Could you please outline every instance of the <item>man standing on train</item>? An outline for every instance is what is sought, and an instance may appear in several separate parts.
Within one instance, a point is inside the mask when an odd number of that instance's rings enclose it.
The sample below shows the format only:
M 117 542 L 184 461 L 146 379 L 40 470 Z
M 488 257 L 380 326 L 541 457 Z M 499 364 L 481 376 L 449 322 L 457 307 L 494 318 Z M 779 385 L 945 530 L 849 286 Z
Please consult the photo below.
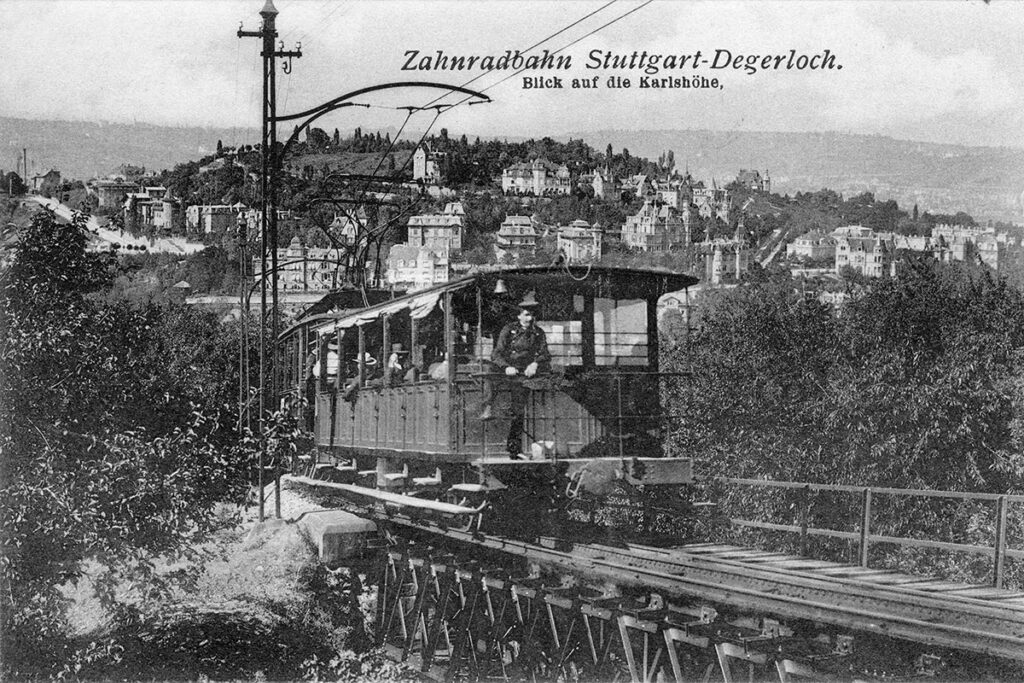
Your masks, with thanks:
M 518 303 L 519 311 L 517 320 L 506 325 L 500 332 L 492 354 L 492 362 L 497 372 L 502 372 L 511 397 L 510 414 L 512 421 L 508 435 L 507 447 L 510 454 L 517 455 L 522 451 L 522 434 L 524 426 L 525 409 L 529 394 L 529 387 L 522 381 L 535 377 L 538 373 L 545 374 L 550 372 L 550 356 L 544 331 L 536 323 L 536 312 L 539 305 L 532 290 Z M 494 393 L 494 381 L 486 378 L 483 389 L 483 406 L 480 420 L 492 420 L 492 405 Z

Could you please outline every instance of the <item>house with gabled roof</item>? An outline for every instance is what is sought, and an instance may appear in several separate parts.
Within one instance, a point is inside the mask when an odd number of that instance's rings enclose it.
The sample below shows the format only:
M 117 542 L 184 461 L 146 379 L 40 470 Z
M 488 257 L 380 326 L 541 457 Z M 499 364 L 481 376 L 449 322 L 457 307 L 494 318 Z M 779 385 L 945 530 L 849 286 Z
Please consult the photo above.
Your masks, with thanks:
M 502 175 L 502 189 L 505 194 L 523 195 L 546 196 L 571 193 L 571 175 L 566 165 L 557 165 L 545 159 L 538 158 L 530 162 L 521 162 L 504 169 Z

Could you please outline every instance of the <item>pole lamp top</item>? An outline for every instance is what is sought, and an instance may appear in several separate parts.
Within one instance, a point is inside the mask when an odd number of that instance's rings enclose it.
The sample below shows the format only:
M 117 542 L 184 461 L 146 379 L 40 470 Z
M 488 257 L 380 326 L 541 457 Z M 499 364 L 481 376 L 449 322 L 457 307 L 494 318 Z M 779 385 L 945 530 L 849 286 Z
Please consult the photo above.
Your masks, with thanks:
M 266 0 L 264 7 L 260 10 L 260 15 L 267 18 L 276 16 L 278 13 L 274 5 L 273 0 Z

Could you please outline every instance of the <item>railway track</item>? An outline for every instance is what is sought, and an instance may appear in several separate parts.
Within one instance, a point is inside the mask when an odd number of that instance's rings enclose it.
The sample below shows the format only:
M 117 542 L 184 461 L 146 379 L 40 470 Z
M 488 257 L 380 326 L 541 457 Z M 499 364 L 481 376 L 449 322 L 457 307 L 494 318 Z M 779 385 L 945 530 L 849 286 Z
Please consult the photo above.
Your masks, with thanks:
M 391 549 L 379 579 L 378 632 L 401 659 L 418 658 L 422 668 L 444 678 L 505 676 L 504 668 L 514 665 L 535 675 L 603 680 L 616 665 L 620 674 L 638 682 L 660 677 L 680 681 L 702 678 L 711 664 L 729 681 L 737 662 L 771 671 L 785 681 L 797 673 L 827 675 L 829 663 L 849 653 L 851 637 L 884 637 L 917 644 L 922 656 L 916 669 L 931 667 L 928 652 L 966 652 L 1024 662 L 1024 593 L 940 582 L 921 577 L 718 544 L 696 544 L 665 548 L 633 544 L 614 545 L 547 538 L 531 542 L 460 529 L 385 505 L 373 507 L 349 505 L 350 511 L 373 518 L 394 536 L 413 541 Z M 504 618 L 484 598 L 506 605 Z M 444 671 L 438 671 L 437 653 L 443 649 Z

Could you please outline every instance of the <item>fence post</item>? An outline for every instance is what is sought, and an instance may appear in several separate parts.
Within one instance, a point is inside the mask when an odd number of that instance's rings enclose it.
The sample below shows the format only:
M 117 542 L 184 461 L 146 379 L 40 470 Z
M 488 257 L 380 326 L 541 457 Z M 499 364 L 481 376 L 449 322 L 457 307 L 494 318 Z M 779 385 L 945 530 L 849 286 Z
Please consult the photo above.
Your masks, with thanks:
M 810 500 L 810 485 L 805 485 L 801 490 L 800 513 L 800 552 L 801 556 L 806 556 L 807 551 L 808 524 Z
M 1007 527 L 1008 502 L 1006 496 L 1000 496 L 997 500 L 996 517 L 994 561 L 994 574 L 993 585 L 997 588 L 1003 588 Z
M 871 523 L 872 503 L 872 492 L 870 488 L 865 488 L 863 491 L 861 524 L 860 535 L 859 562 L 861 567 L 867 567 L 869 560 L 870 527 Z
M 616 382 L 617 408 L 618 453 L 620 459 L 624 459 L 623 429 L 622 400 L 621 376 L 618 372 L 615 374 Z

